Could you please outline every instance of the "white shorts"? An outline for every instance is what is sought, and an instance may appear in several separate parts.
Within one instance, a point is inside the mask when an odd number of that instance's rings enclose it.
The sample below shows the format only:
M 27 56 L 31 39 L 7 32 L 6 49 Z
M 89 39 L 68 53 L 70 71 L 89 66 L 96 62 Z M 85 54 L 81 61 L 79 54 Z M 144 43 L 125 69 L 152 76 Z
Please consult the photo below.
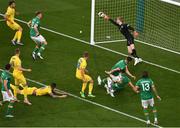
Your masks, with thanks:
M 8 91 L 0 91 L 2 92 L 3 100 L 4 101 L 9 101 L 14 100 L 14 98 L 13 94 L 11 90 L 9 90 L 10 93 L 12 97 L 9 97 L 8 93 L 6 92 Z
M 109 76 L 111 77 L 113 82 L 122 83 L 122 76 L 120 75 L 116 76 L 112 75 Z
M 144 108 L 148 108 L 149 104 L 152 108 L 154 105 L 154 99 L 152 98 L 153 99 L 145 100 L 141 100 L 142 104 L 143 109 Z
M 41 35 L 40 35 L 36 37 L 31 37 L 32 40 L 37 43 L 41 43 L 46 41 L 44 37 Z

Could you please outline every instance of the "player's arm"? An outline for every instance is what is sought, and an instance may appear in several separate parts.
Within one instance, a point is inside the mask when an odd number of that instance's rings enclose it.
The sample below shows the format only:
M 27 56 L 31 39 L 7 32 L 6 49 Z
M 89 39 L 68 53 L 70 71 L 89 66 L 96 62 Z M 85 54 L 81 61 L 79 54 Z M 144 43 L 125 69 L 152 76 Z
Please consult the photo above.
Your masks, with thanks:
M 32 21 L 30 20 L 27 24 L 29 28 L 31 27 Z
M 114 69 L 110 71 L 105 71 L 105 73 L 109 75 L 112 74 L 117 71 L 120 71 L 120 68 L 115 68 L 117 69 Z
M 49 93 L 49 95 L 53 98 L 63 98 L 67 97 L 67 95 L 63 95 L 59 96 L 61 95 L 56 95 L 52 93 Z
M 4 16 L 4 19 L 12 24 L 14 23 L 9 19 L 10 16 L 7 12 Z
M 118 24 L 112 19 L 107 15 L 105 13 L 101 12 L 98 13 L 99 17 L 105 18 L 104 19 L 109 21 L 116 26 L 119 26 L 119 24 Z
M 133 85 L 131 81 L 127 84 L 130 86 L 134 92 L 138 93 L 139 92 L 135 86 Z
M 137 37 L 139 34 L 133 27 L 128 24 L 127 23 L 127 28 L 133 32 L 134 37 Z
M 24 68 L 23 69 L 20 65 L 18 69 L 21 71 L 30 72 L 33 70 Z
M 130 73 L 130 70 L 129 72 L 127 65 L 126 67 L 126 71 L 125 69 L 126 74 L 133 78 L 134 79 L 136 79 L 136 77 Z
M 36 36 L 39 36 L 40 34 L 38 29 L 38 25 L 36 24 L 35 23 L 33 27 L 36 33 Z
M 159 96 L 155 86 L 153 84 L 152 89 L 153 91 L 158 100 L 161 100 L 160 96 Z
M 69 95 L 67 93 L 56 88 L 53 90 L 55 94 L 60 95 Z

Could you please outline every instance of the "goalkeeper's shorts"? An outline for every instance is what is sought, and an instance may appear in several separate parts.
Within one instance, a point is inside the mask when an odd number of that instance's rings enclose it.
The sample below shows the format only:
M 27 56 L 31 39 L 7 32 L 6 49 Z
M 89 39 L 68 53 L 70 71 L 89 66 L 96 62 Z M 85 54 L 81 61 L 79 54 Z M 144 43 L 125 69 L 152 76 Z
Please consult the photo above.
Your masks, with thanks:
M 134 44 L 134 37 L 132 36 L 130 37 L 128 37 L 127 40 L 127 46 L 131 46 L 129 45 Z

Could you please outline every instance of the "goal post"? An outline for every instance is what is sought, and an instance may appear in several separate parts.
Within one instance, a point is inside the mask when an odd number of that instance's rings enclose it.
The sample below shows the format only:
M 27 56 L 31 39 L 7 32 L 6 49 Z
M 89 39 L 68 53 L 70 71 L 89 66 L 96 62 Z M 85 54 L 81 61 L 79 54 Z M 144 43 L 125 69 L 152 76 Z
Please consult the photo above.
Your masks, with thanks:
M 129 24 L 135 28 L 139 32 L 139 36 L 136 41 L 154 47 L 180 54 L 180 2 L 177 0 L 91 0 L 91 31 L 90 42 L 92 45 L 100 43 L 104 43 L 120 41 L 124 41 L 124 37 L 120 33 L 118 29 L 113 25 L 110 22 L 106 21 L 98 16 L 98 12 L 103 12 L 108 14 L 113 19 L 119 16 L 124 16 L 125 22 Z

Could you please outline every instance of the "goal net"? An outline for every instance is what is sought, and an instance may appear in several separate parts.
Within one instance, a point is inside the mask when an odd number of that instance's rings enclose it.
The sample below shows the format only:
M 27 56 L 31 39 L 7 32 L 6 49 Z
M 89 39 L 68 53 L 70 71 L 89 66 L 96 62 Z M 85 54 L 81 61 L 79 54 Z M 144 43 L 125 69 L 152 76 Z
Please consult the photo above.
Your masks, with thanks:
M 180 53 L 180 1 L 176 0 L 120 0 L 92 0 L 91 33 L 91 44 L 104 43 L 109 42 L 124 41 L 124 37 L 122 36 L 117 28 L 109 22 L 101 18 L 97 14 L 101 11 L 108 14 L 112 19 L 114 19 L 119 16 L 123 16 L 126 23 L 130 24 L 132 26 L 139 32 L 139 37 L 135 40 L 138 42 L 163 49 L 174 51 Z

